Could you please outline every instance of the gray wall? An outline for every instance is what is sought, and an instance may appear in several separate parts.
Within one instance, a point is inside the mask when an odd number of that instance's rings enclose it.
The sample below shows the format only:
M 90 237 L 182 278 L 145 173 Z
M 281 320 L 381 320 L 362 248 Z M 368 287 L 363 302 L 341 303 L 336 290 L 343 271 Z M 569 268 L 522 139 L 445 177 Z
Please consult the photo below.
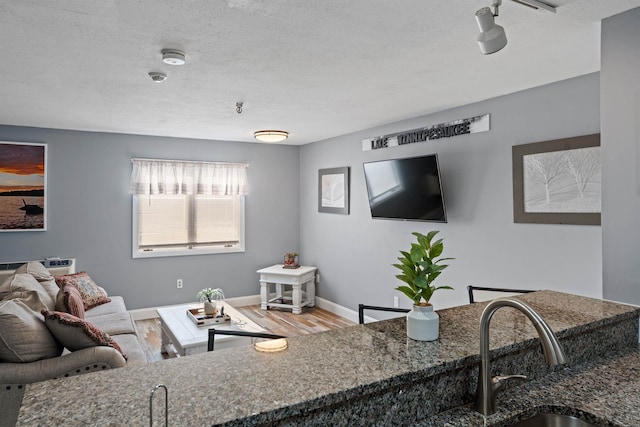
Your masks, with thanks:
M 78 270 L 86 270 L 95 281 L 113 295 L 123 295 L 130 309 L 193 301 L 197 291 L 205 287 L 222 287 L 228 297 L 259 294 L 257 269 L 282 261 L 283 253 L 299 250 L 298 181 L 299 148 L 287 146 L 83 132 L 4 126 L 0 126 L 0 140 L 22 142 L 43 142 L 48 144 L 48 230 L 44 232 L 0 232 L 0 261 L 16 261 L 56 256 L 77 258 Z M 146 259 L 131 259 L 132 198 L 128 191 L 132 157 L 245 162 L 250 164 L 248 171 L 250 193 L 246 200 L 246 253 Z M 184 279 L 184 289 L 176 289 L 177 278 Z
M 604 298 L 634 304 L 640 304 L 640 264 L 638 256 L 640 252 L 640 91 L 640 8 L 603 20 L 602 25 L 601 88 L 601 116 L 603 159 L 603 268 Z
M 354 309 L 358 302 L 389 305 L 399 295 L 402 306 L 409 306 L 408 299 L 393 289 L 398 285 L 393 266 L 399 249 L 406 249 L 412 240 L 411 232 L 439 229 L 445 241 L 445 255 L 456 258 L 438 281 L 456 289 L 437 293 L 433 300 L 438 308 L 466 303 L 466 284 L 558 290 L 594 297 L 602 297 L 602 242 L 600 226 L 514 224 L 512 217 L 511 145 L 600 132 L 600 97 L 599 74 L 593 74 L 466 106 L 299 147 L 110 134 L 0 126 L 0 141 L 45 142 L 49 145 L 49 230 L 45 232 L 0 233 L 0 260 L 19 260 L 56 256 L 77 257 L 79 268 L 85 270 L 110 293 L 124 295 L 131 309 L 191 301 L 202 286 L 221 286 L 229 297 L 258 294 L 257 269 L 280 261 L 284 252 L 298 250 L 302 263 L 320 267 L 319 296 Z M 209 255 L 135 260 L 131 258 L 131 197 L 127 191 L 131 157 L 181 158 L 248 162 L 251 192 L 247 200 L 247 251 L 242 254 Z M 361 164 L 365 161 L 439 153 L 449 223 L 445 224 L 371 220 Z M 490 112 L 492 129 L 488 132 L 368 152 L 361 151 L 361 139 L 420 127 Z M 317 213 L 317 169 L 351 166 L 351 215 Z M 184 289 L 176 290 L 175 279 L 184 278 Z
M 438 229 L 445 242 L 445 255 L 456 258 L 438 280 L 439 285 L 453 285 L 454 291 L 440 290 L 432 300 L 437 308 L 467 303 L 466 288 L 468 284 L 538 289 L 552 289 L 593 297 L 602 296 L 601 228 L 597 226 L 513 224 L 511 147 L 514 145 L 599 132 L 599 75 L 593 74 L 426 116 L 388 125 L 304 146 L 301 151 L 300 184 L 301 259 L 304 263 L 318 265 L 321 276 L 318 295 L 353 309 L 360 303 L 391 305 L 395 295 L 400 296 L 401 306 L 410 307 L 410 300 L 393 289 L 401 283 L 394 277 L 397 272 L 391 265 L 396 259 L 399 249 L 407 249 L 413 239 L 411 232 Z M 402 222 L 370 219 L 362 162 L 389 158 L 413 156 L 438 152 L 449 223 Z M 362 139 L 478 115 L 491 112 L 491 131 L 392 148 L 363 152 L 360 145 Z M 317 213 L 317 169 L 351 166 L 351 215 Z

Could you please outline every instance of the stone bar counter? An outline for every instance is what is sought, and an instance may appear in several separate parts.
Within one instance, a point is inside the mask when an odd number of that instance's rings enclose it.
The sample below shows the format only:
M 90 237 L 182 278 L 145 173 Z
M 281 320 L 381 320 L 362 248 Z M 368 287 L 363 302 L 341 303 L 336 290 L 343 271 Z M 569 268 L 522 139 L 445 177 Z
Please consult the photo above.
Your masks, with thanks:
M 260 353 L 251 346 L 228 349 L 167 360 L 142 367 L 131 367 L 27 385 L 17 421 L 18 426 L 64 425 L 69 426 L 146 426 L 150 424 L 149 395 L 156 385 L 165 384 L 168 390 L 168 417 L 170 426 L 444 426 L 504 426 L 543 410 L 574 414 L 603 426 L 640 426 L 640 358 L 638 350 L 638 322 L 640 308 L 550 291 L 543 291 L 516 297 L 530 305 L 547 321 L 562 343 L 569 360 L 568 365 L 552 368 L 545 365 L 536 330 L 524 315 L 511 308 L 500 308 L 491 321 L 490 341 L 493 367 L 496 374 L 526 374 L 531 381 L 507 389 L 499 396 L 496 414 L 485 418 L 471 409 L 479 362 L 479 321 L 485 302 L 440 310 L 440 338 L 433 342 L 419 342 L 406 338 L 405 318 L 382 321 L 288 339 L 289 347 L 280 353 Z M 154 399 L 154 425 L 164 425 L 164 394 L 160 388 Z

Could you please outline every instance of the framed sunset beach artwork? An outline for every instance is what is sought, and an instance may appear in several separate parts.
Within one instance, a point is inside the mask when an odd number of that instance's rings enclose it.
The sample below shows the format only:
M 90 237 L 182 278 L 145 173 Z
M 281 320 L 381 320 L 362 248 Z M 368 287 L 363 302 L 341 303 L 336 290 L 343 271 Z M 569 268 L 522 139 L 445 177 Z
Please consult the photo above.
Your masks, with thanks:
M 46 166 L 47 148 L 46 144 L 8 142 L 0 141 L 0 232 L 15 231 L 46 231 Z

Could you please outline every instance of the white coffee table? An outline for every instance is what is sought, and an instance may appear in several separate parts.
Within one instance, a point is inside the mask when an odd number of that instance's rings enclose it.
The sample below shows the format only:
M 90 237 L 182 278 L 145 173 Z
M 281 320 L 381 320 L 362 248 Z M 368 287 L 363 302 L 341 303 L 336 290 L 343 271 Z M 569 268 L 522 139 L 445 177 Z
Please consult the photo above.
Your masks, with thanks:
M 261 327 L 236 310 L 228 304 L 224 303 L 224 312 L 231 317 L 231 321 L 218 324 L 197 326 L 187 315 L 187 309 L 202 308 L 202 304 L 195 303 L 178 306 L 166 307 L 157 309 L 161 321 L 162 339 L 162 349 L 166 350 L 170 343 L 180 356 L 184 356 L 207 351 L 208 337 L 208 329 L 214 327 L 221 330 L 235 330 L 253 332 L 267 332 Z M 215 350 L 237 346 L 251 344 L 251 338 L 245 337 L 215 335 Z

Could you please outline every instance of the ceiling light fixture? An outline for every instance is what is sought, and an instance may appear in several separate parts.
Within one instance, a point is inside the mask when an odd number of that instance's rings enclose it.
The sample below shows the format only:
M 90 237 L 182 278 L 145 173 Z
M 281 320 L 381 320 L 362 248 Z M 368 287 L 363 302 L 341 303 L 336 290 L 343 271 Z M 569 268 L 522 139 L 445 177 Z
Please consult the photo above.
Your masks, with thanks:
M 495 19 L 499 14 L 499 8 L 502 4 L 502 0 L 492 0 L 493 12 L 490 7 L 482 8 L 476 11 L 475 16 L 480 32 L 477 39 L 481 52 L 486 55 L 494 53 L 505 47 L 507 43 L 507 39 L 505 31 L 503 27 L 495 24 Z M 511 0 L 516 3 L 535 9 L 540 9 L 555 13 L 557 8 L 539 0 Z
M 499 16 L 499 7 L 503 1 L 499 0 L 493 0 L 492 5 L 494 8 L 494 12 L 491 11 L 490 7 L 484 7 L 476 11 L 475 16 L 480 32 L 477 39 L 481 52 L 486 55 L 494 53 L 505 47 L 507 43 L 506 33 L 503 27 L 495 24 L 494 16 L 495 17 Z
M 270 142 L 272 143 L 284 141 L 288 138 L 289 134 L 288 132 L 279 130 L 262 130 L 254 132 L 254 137 L 258 140 L 264 142 Z
M 186 63 L 186 58 L 184 52 L 176 50 L 166 49 L 161 52 L 163 56 L 162 60 L 165 64 L 172 65 L 182 65 Z

